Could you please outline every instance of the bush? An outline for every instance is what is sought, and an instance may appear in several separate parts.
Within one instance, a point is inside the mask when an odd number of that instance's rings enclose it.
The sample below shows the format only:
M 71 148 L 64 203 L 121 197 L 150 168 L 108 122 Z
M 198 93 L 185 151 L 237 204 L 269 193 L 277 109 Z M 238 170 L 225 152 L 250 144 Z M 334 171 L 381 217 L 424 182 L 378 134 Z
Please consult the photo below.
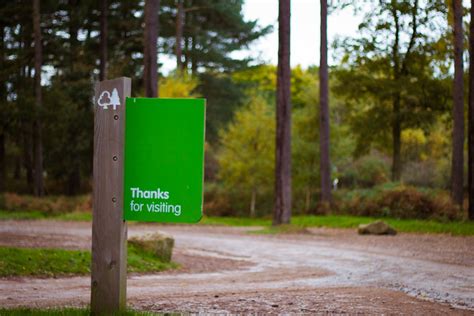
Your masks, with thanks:
M 40 198 L 28 195 L 20 195 L 13 193 L 4 193 L 2 199 L 2 209 L 9 211 L 38 211 L 47 215 L 55 215 L 65 213 L 87 211 L 91 212 L 92 208 L 92 204 L 91 195 L 78 196 L 74 197 L 58 196 L 49 196 Z
M 390 217 L 406 219 L 410 218 L 415 219 L 428 219 L 447 220 L 462 219 L 462 213 L 457 206 L 452 203 L 448 192 L 439 190 L 423 189 L 391 183 L 388 183 L 382 186 L 378 186 L 372 189 L 367 189 L 337 192 L 335 196 L 339 211 L 346 214 L 363 216 L 386 217 Z
M 378 154 L 372 154 L 360 158 L 342 169 L 340 181 L 341 187 L 372 187 L 387 182 L 389 178 L 390 170 L 390 166 L 389 162 Z

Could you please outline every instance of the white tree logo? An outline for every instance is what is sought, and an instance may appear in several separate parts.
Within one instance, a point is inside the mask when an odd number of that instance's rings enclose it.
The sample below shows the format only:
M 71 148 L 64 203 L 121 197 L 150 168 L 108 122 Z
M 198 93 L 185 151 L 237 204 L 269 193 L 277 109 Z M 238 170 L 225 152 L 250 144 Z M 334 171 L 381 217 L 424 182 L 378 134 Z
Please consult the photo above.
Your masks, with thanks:
M 113 106 L 113 110 L 116 110 L 117 106 L 120 106 L 120 100 L 117 89 L 115 87 L 112 92 L 111 94 L 109 91 L 105 90 L 101 93 L 99 98 L 97 102 L 99 106 L 106 110 L 107 108 L 108 110 L 108 106 Z

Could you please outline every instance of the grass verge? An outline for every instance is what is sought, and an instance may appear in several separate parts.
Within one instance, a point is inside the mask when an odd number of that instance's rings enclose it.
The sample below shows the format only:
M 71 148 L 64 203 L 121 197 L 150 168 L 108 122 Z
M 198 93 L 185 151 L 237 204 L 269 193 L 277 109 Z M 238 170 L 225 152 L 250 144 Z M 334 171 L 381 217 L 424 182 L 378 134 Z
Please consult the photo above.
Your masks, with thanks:
M 457 221 L 441 222 L 430 220 L 416 220 L 385 218 L 365 217 L 338 215 L 316 216 L 296 216 L 292 217 L 292 224 L 279 227 L 271 227 L 271 219 L 259 219 L 223 217 L 204 217 L 201 223 L 211 225 L 248 226 L 263 226 L 264 228 L 256 233 L 272 234 L 273 233 L 291 233 L 304 232 L 305 228 L 312 227 L 347 228 L 355 228 L 360 224 L 369 223 L 378 219 L 382 219 L 388 223 L 399 232 L 428 233 L 443 233 L 458 236 L 474 236 L 474 222 L 465 222 Z
M 0 220 L 28 220 L 49 219 L 54 220 L 77 221 L 92 221 L 92 214 L 89 212 L 80 212 L 78 211 L 66 213 L 54 214 L 55 215 L 45 213 L 40 211 L 12 211 L 0 210 Z
M 292 224 L 296 227 L 274 228 L 271 227 L 271 219 L 266 218 L 226 217 L 204 217 L 199 224 L 206 225 L 249 226 L 261 226 L 266 227 L 261 233 L 289 233 L 305 227 L 353 228 L 355 228 L 360 224 L 368 223 L 380 219 L 385 221 L 400 232 L 427 233 L 443 233 L 461 236 L 470 236 L 474 235 L 474 222 L 464 221 L 450 221 L 442 222 L 431 220 L 418 220 L 368 217 L 344 215 L 327 215 L 323 216 L 306 215 L 302 216 L 292 216 Z M 0 210 L 0 220 L 46 219 L 72 221 L 91 221 L 92 217 L 91 213 L 87 212 L 74 212 L 55 215 L 47 215 L 38 211 L 6 211 Z
M 0 277 L 15 276 L 43 276 L 47 277 L 71 275 L 84 275 L 90 273 L 91 255 L 89 251 L 56 249 L 32 248 L 0 247 Z M 140 273 L 161 271 L 179 267 L 174 262 L 168 263 L 160 261 L 152 254 L 129 244 L 128 249 L 127 268 L 129 272 L 138 272 Z

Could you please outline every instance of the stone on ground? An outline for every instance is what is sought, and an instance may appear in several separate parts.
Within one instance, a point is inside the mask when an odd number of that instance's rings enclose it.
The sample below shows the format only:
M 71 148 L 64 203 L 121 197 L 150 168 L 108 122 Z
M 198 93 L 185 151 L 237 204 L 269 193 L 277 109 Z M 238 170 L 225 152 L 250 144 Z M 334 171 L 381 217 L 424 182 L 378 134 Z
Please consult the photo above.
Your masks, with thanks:
M 391 227 L 386 223 L 383 221 L 379 220 L 368 224 L 363 224 L 359 225 L 358 229 L 358 233 L 360 234 L 381 235 L 396 235 L 396 230 Z
M 171 260 L 174 243 L 174 239 L 172 237 L 159 233 L 155 233 L 151 234 L 146 235 L 133 237 L 128 240 L 129 243 L 147 252 L 153 253 L 157 258 L 164 262 L 170 262 Z

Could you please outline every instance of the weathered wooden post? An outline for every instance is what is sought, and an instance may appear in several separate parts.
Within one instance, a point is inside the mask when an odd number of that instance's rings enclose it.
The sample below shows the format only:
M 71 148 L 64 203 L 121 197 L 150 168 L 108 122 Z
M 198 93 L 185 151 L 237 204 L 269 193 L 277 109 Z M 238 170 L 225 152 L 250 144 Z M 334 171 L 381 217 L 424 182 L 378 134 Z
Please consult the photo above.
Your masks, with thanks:
M 127 225 L 123 218 L 123 170 L 125 119 L 125 98 L 130 96 L 131 90 L 131 78 L 120 77 L 116 79 L 99 82 L 95 86 L 94 109 L 95 114 L 94 135 L 93 178 L 94 182 L 93 195 L 92 253 L 91 280 L 91 312 L 96 314 L 117 312 L 126 308 L 126 271 L 127 267 L 126 258 Z

